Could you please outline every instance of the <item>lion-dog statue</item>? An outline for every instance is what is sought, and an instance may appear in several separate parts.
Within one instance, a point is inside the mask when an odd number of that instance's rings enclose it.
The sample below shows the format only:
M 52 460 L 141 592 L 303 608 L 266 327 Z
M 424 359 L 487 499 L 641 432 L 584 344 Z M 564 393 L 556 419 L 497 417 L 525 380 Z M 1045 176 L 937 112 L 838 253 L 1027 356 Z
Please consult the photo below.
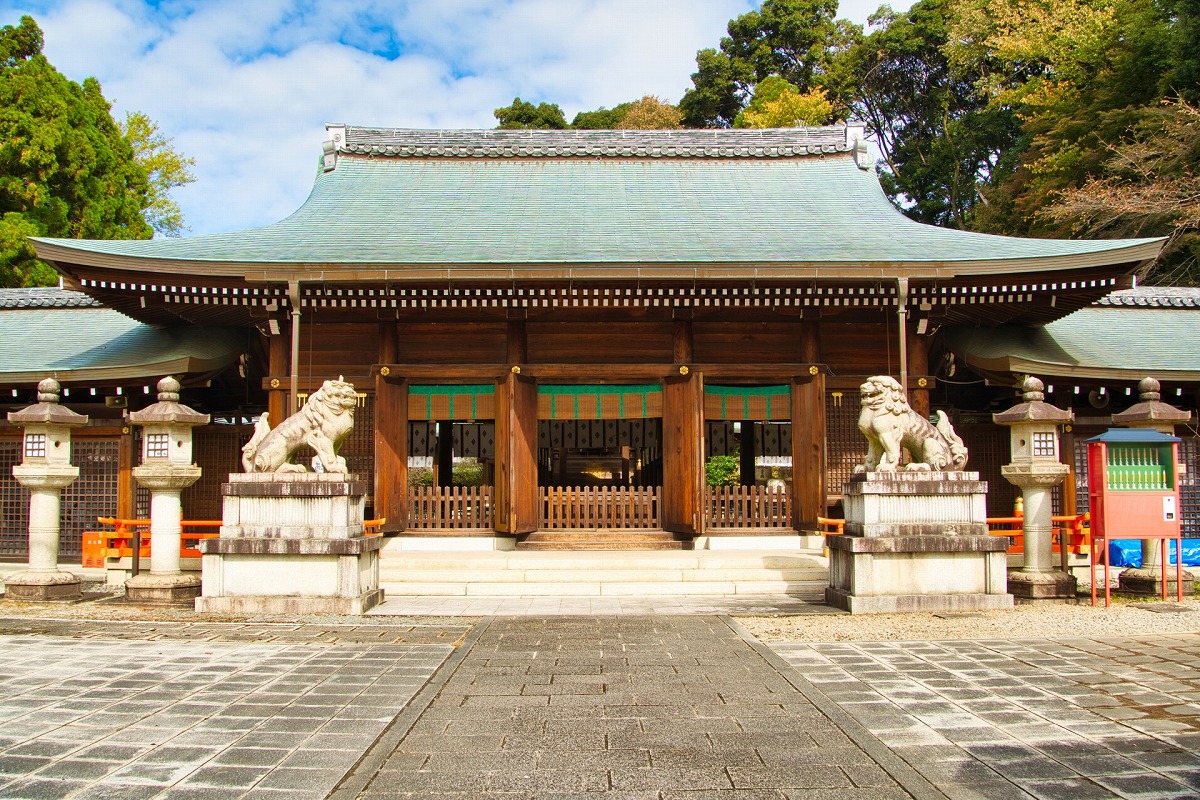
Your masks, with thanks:
M 961 438 L 957 436 L 943 411 L 936 412 L 937 426 L 911 409 L 900 383 L 888 376 L 873 376 L 861 385 L 861 410 L 857 425 L 868 441 L 869 447 L 864 463 L 855 468 L 855 472 L 895 471 L 899 465 L 902 448 L 908 449 L 911 458 L 906 470 L 960 471 L 966 464 L 968 452 Z
M 256 424 L 255 432 L 250 440 L 242 449 L 242 463 L 245 471 L 254 473 L 277 472 L 307 472 L 303 465 L 291 462 L 293 455 L 304 445 L 316 452 L 313 464 L 330 473 L 343 473 L 347 472 L 345 459 L 336 454 L 353 428 L 357 395 L 353 385 L 346 382 L 339 375 L 339 380 L 326 380 L 320 388 L 309 396 L 305 404 L 299 412 L 285 419 L 275 428 L 270 428 L 267 413 L 262 414 Z

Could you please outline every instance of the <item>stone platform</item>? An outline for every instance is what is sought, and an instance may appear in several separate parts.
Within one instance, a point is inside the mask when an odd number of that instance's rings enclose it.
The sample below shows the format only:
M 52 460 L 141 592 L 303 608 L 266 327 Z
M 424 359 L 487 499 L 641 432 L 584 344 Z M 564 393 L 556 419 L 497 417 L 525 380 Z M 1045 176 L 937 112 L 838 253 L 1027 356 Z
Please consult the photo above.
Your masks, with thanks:
M 830 552 L 829 584 L 824 597 L 829 604 L 856 614 L 905 611 L 958 612 L 1012 607 L 1013 599 L 1007 592 L 1006 539 L 987 534 L 985 498 L 987 485 L 975 472 L 898 471 L 857 474 L 845 485 L 846 535 L 827 539 Z
M 203 555 L 203 590 L 195 609 L 204 612 L 285 614 L 362 614 L 382 601 L 383 593 L 379 586 L 379 537 L 364 537 L 363 518 L 366 487 L 356 476 L 324 473 L 280 473 L 271 474 L 234 474 L 223 487 L 224 507 L 220 538 L 200 542 Z

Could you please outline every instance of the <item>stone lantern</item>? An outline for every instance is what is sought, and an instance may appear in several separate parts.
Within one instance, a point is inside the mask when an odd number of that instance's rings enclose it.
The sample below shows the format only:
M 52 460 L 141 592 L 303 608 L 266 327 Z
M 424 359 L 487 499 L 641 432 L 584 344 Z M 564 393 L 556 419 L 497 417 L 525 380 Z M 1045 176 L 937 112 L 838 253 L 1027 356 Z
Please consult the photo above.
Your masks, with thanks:
M 1138 383 L 1139 402 L 1125 411 L 1111 415 L 1114 426 L 1152 430 L 1169 435 L 1174 435 L 1176 425 L 1189 423 L 1191 412 L 1178 409 L 1161 401 L 1160 382 L 1148 376 Z M 1161 594 L 1163 574 L 1159 544 L 1155 540 L 1143 539 L 1141 543 L 1142 557 L 1142 567 L 1125 569 L 1119 576 L 1120 589 L 1131 593 L 1155 595 Z M 1185 596 L 1190 596 L 1194 588 L 1194 576 L 1185 570 L 1183 576 Z M 1168 573 L 1168 583 L 1174 583 L 1173 573 Z
M 201 468 L 192 462 L 192 427 L 209 424 L 210 417 L 179 403 L 180 382 L 169 375 L 158 382 L 158 402 L 141 411 L 128 414 L 130 422 L 143 428 L 142 464 L 132 470 L 134 478 L 151 492 L 151 571 L 130 578 L 126 583 L 126 594 L 130 601 L 156 603 L 191 603 L 201 592 L 201 576 L 195 573 L 185 574 L 181 571 L 181 491 L 196 482 L 201 475 Z
M 51 377 L 38 383 L 38 403 L 8 415 L 9 422 L 24 428 L 22 463 L 13 467 L 14 478 L 31 491 L 29 514 L 29 566 L 27 570 L 8 576 L 5 580 L 7 598 L 21 600 L 74 600 L 80 597 L 81 577 L 58 569 L 60 529 L 60 491 L 78 478 L 79 468 L 71 465 L 71 428 L 86 425 L 88 418 L 59 405 L 60 384 Z
M 1059 451 L 1059 427 L 1073 420 L 1073 413 L 1044 402 L 1044 384 L 1038 379 L 1029 375 L 1022 384 L 1023 402 L 1006 411 L 992 415 L 996 424 L 1010 426 L 1012 462 L 1001 467 L 1001 473 L 1008 481 L 1021 488 L 1024 510 L 1024 563 L 1022 569 L 1010 571 L 1007 586 L 1015 599 L 1031 600 L 1075 598 L 1076 577 L 1054 566 L 1052 556 L 1053 530 L 1051 492 L 1070 472 L 1068 465 L 1061 462 Z

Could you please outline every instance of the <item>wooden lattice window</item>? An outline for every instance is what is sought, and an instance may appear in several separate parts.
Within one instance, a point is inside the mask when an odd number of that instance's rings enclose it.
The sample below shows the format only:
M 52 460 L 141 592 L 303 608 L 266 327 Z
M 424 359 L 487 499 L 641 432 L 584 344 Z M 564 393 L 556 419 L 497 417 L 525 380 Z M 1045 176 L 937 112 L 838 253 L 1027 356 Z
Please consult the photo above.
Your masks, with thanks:
M 860 394 L 857 390 L 849 391 L 836 391 L 826 392 L 826 436 L 827 454 L 826 491 L 831 498 L 841 498 L 845 484 L 853 473 L 854 467 L 864 462 L 868 445 L 857 426 L 860 407 Z M 801 419 L 796 424 L 804 424 Z

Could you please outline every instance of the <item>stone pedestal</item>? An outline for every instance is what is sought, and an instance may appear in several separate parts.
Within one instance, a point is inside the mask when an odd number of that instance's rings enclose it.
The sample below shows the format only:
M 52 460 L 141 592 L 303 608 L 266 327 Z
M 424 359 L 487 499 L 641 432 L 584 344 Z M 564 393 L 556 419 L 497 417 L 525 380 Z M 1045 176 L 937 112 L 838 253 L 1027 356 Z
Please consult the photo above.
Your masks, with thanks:
M 1118 577 L 1120 591 L 1131 594 L 1161 597 L 1163 593 L 1163 571 L 1158 552 L 1159 542 L 1152 540 L 1143 540 L 1143 564 L 1146 564 L 1147 549 L 1154 548 L 1154 561 L 1147 567 L 1127 568 L 1120 573 Z M 1184 570 L 1182 574 L 1183 578 L 1183 593 L 1185 598 L 1193 596 L 1195 592 L 1195 579 L 1191 572 Z M 1171 566 L 1167 571 L 1167 596 L 1177 595 L 1175 569 Z
M 888 472 L 857 473 L 844 487 L 845 535 L 829 537 L 830 561 L 830 585 L 826 590 L 826 602 L 855 614 L 902 611 L 959 612 L 1011 607 L 1013 601 L 1006 588 L 1006 538 L 988 536 L 985 505 L 986 485 L 975 472 Z
M 126 596 L 132 602 L 155 604 L 181 604 L 192 605 L 201 592 L 201 575 L 181 572 L 180 558 L 181 536 L 181 511 L 180 494 L 182 489 L 193 484 L 202 475 L 199 466 L 144 465 L 133 470 L 133 475 L 139 483 L 151 491 L 151 571 L 132 577 L 125 582 Z
M 78 575 L 58 569 L 58 560 L 60 533 L 60 491 L 78 478 L 79 470 L 75 466 L 33 465 L 20 464 L 13 467 L 14 478 L 31 491 L 29 518 L 29 565 L 26 570 L 9 575 L 4 579 L 5 597 L 13 600 L 36 601 L 73 601 L 81 598 L 81 580 Z
M 196 611 L 253 614 L 361 614 L 381 602 L 383 594 L 379 587 L 378 552 L 382 539 L 363 535 L 365 484 L 353 475 L 322 473 L 231 474 L 229 483 L 223 485 L 224 507 L 220 538 L 200 542 L 203 555 L 203 595 L 196 600 Z
M 1022 568 L 1011 571 L 1008 578 L 1009 590 L 1017 601 L 1072 600 L 1076 597 L 1077 578 L 1054 565 L 1052 556 L 1053 530 L 1051 489 L 1063 480 L 1069 472 L 1069 466 L 1060 463 L 1040 464 L 1014 464 L 1002 465 L 1001 471 L 1004 477 L 1022 490 L 1024 514 L 1023 522 L 1024 540 Z

